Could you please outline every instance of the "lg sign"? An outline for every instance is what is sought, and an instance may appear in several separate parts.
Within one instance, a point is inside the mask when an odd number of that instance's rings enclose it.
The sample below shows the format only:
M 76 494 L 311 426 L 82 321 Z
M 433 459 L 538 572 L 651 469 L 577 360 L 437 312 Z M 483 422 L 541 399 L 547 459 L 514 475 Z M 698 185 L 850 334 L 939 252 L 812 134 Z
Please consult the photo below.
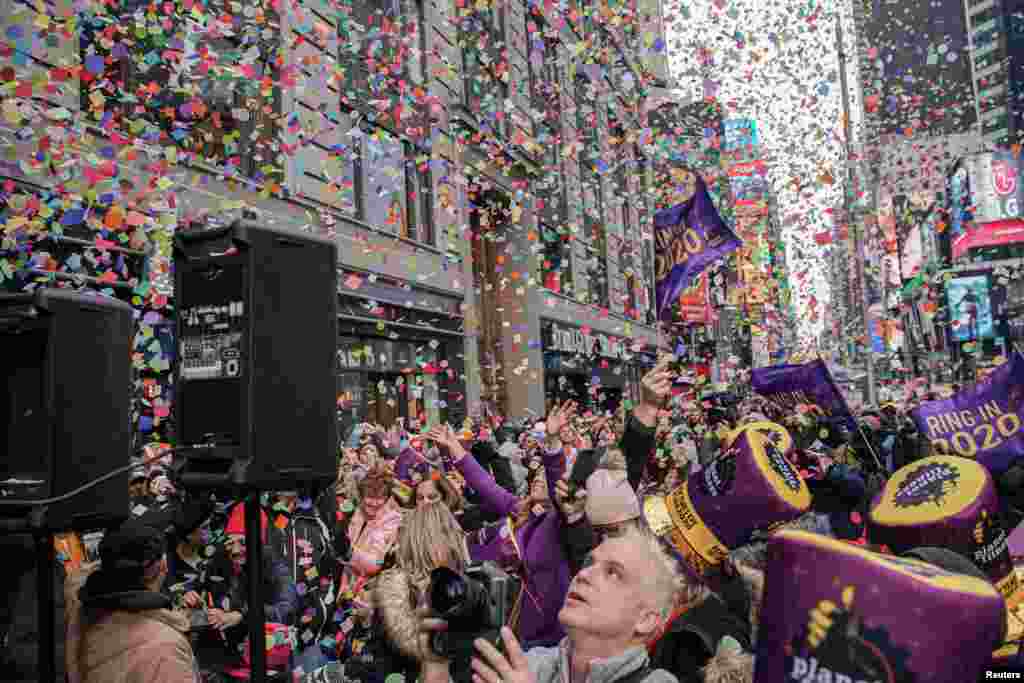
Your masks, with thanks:
M 1014 194 L 1017 190 L 1017 170 L 1016 166 L 1009 163 L 1005 160 L 999 159 L 992 159 L 992 175 L 994 188 L 1000 196 L 1005 196 Z

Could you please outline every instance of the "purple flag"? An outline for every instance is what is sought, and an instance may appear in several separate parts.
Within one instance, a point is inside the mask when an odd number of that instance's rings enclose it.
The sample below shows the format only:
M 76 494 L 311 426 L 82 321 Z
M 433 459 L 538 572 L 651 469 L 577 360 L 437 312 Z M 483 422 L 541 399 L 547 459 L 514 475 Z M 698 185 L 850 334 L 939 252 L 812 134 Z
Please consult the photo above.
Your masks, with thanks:
M 670 310 L 672 301 L 676 300 L 708 266 L 739 247 L 741 242 L 722 220 L 708 192 L 704 180 L 695 172 L 695 191 L 687 201 L 655 214 L 656 266 L 656 302 L 659 320 Z
M 1024 358 L 1016 350 L 1006 363 L 997 368 L 986 378 L 946 400 L 923 403 L 911 414 L 920 432 L 933 444 L 945 449 L 950 454 L 975 459 L 996 475 L 1008 469 L 1016 460 L 1024 455 L 1024 432 L 1021 428 L 1024 421 Z
M 856 423 L 843 396 L 836 386 L 824 361 L 819 360 L 810 363 L 781 365 L 753 369 L 751 373 L 751 384 L 755 392 L 784 406 L 791 407 L 801 404 L 816 404 L 828 418 L 845 422 L 851 431 L 856 430 Z

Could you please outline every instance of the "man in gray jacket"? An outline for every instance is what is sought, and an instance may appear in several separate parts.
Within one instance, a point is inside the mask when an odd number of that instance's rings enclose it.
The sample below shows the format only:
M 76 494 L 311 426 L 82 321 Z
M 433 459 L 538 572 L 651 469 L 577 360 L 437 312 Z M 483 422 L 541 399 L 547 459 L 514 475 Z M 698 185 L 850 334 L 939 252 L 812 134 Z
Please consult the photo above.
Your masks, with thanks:
M 645 644 L 658 630 L 669 616 L 679 583 L 671 560 L 653 536 L 632 527 L 624 535 L 607 539 L 596 548 L 570 585 L 559 618 L 568 636 L 556 647 L 532 649 L 524 653 L 511 630 L 506 627 L 502 631 L 506 654 L 501 653 L 483 639 L 475 643 L 479 656 L 471 661 L 475 680 L 487 683 L 677 683 L 677 679 L 667 671 L 650 669 Z M 427 658 L 420 676 L 420 683 L 449 683 L 449 661 Z M 424 652 L 429 652 L 426 642 L 429 632 L 444 629 L 445 623 L 424 612 L 422 623 Z

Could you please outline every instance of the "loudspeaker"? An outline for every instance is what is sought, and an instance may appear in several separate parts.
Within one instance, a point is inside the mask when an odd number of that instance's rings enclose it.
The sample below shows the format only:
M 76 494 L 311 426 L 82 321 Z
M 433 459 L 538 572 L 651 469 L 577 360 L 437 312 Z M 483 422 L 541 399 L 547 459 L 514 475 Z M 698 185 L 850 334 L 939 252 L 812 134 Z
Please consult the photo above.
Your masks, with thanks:
M 0 295 L 0 445 L 5 449 L 0 461 L 0 499 L 36 500 L 59 496 L 131 462 L 132 439 L 131 412 L 133 309 L 122 301 L 64 289 L 42 288 L 33 293 Z M 87 529 L 105 526 L 128 517 L 128 471 L 72 498 L 48 507 L 47 526 L 52 529 Z M 9 517 L 22 514 L 21 508 L 1 506 L 0 516 Z
M 302 233 L 282 231 L 239 221 L 229 226 L 179 232 L 175 239 L 175 267 L 177 311 L 176 410 L 179 446 L 210 446 L 192 450 L 183 469 L 183 482 L 201 483 L 204 476 L 212 483 L 225 478 L 232 484 L 273 489 L 300 482 L 331 481 L 335 479 L 338 441 L 336 416 L 337 250 L 335 242 Z

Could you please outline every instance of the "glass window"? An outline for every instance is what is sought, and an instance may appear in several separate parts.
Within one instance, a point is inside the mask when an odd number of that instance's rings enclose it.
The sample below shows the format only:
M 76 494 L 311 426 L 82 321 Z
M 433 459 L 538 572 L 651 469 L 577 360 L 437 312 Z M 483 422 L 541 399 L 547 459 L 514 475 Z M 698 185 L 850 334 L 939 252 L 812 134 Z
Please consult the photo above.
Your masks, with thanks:
M 352 216 L 369 224 L 376 229 L 430 245 L 434 244 L 433 205 L 430 155 L 388 129 L 366 122 L 358 111 L 345 111 L 342 118 L 350 129 L 342 135 L 339 149 L 333 150 L 322 175 L 306 172 L 328 183 L 342 196 L 343 206 Z M 353 121 L 361 121 L 353 127 Z
M 542 286 L 550 291 L 568 296 L 572 295 L 571 243 L 565 233 L 559 228 L 547 225 L 541 224 L 541 234 L 543 249 L 541 256 L 541 270 Z
M 981 71 L 1004 60 L 1006 55 L 1002 49 L 996 49 L 981 53 L 975 54 L 975 66 L 978 71 Z
M 543 113 L 545 122 L 550 125 L 557 125 L 560 119 L 561 105 L 560 101 L 561 85 L 557 60 L 557 40 L 544 36 L 547 30 L 539 10 L 535 8 L 529 20 L 539 25 L 539 29 L 530 34 L 529 65 L 531 84 L 531 97 L 534 109 Z
M 1008 115 L 1006 111 L 984 122 L 982 129 L 984 135 L 1008 129 Z
M 504 54 L 504 22 L 503 11 L 496 5 L 495 0 L 480 0 L 472 5 L 473 9 L 459 19 L 459 41 L 463 48 L 466 105 L 475 116 L 482 127 L 499 135 L 504 135 L 506 124 L 503 105 L 508 96 L 508 87 L 505 81 L 508 66 Z
M 565 181 L 561 157 L 561 136 L 550 126 L 545 124 L 538 127 L 538 141 L 544 152 L 544 160 L 541 176 L 534 184 L 534 192 L 538 200 L 538 211 L 542 221 L 560 228 L 567 222 L 567 207 Z
M 586 248 L 587 252 L 585 269 L 587 274 L 588 287 L 584 297 L 586 303 L 606 308 L 609 304 L 608 293 L 608 283 L 606 257 L 607 253 L 607 245 L 600 178 L 595 171 L 587 171 L 582 179 L 583 193 L 584 225 L 590 241 Z
M 407 214 L 405 202 L 406 193 L 405 172 L 405 153 L 402 142 L 394 135 L 382 129 L 365 128 L 363 139 L 364 149 L 363 158 L 363 220 L 377 228 L 393 234 L 405 233 Z
M 275 61 L 279 44 L 279 19 L 269 0 L 247 3 L 244 13 L 238 3 L 210 0 L 200 20 L 165 14 L 159 4 L 127 3 L 114 10 L 97 3 L 82 16 L 79 45 L 84 69 L 80 103 L 92 124 L 118 130 L 152 144 L 175 145 L 184 156 L 215 165 L 226 175 L 239 175 L 269 183 L 282 181 L 283 175 L 275 148 L 281 100 Z
M 990 20 L 996 17 L 998 10 L 997 6 L 993 6 L 977 14 L 971 15 L 971 25 L 973 29 L 976 29 Z

